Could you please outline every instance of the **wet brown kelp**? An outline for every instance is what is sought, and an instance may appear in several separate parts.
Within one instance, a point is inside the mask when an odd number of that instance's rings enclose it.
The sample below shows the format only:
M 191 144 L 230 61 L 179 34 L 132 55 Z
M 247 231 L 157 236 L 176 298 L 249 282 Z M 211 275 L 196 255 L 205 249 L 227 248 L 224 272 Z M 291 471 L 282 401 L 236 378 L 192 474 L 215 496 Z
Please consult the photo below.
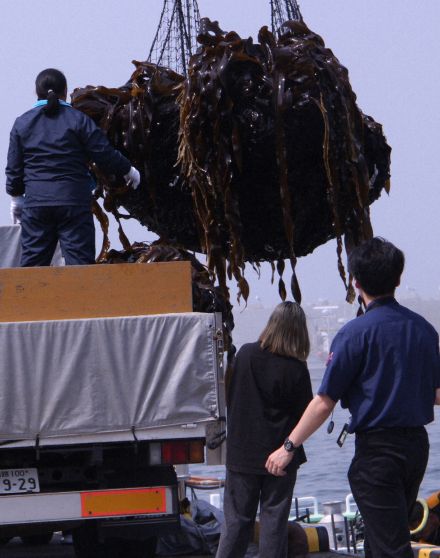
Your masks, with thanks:
M 112 142 L 129 156 L 142 173 L 142 186 L 134 193 L 108 177 L 97 176 L 105 198 L 104 207 L 120 218 L 119 206 L 173 245 L 207 254 L 209 270 L 226 293 L 226 276 L 235 277 L 244 298 L 249 294 L 244 275 L 245 262 L 257 266 L 267 260 L 282 275 L 286 258 L 294 271 L 297 258 L 308 254 L 331 238 L 336 238 L 338 266 L 351 300 L 353 293 L 342 263 L 343 238 L 347 249 L 372 235 L 368 206 L 389 186 L 390 149 L 383 135 L 381 126 L 360 111 L 348 79 L 348 73 L 318 35 L 310 31 L 302 21 L 288 21 L 282 26 L 277 39 L 265 27 L 260 31 L 258 43 L 221 30 L 217 23 L 204 19 L 198 36 L 200 48 L 191 59 L 187 79 L 159 66 L 135 61 L 136 69 L 127 84 L 120 88 L 89 87 L 74 91 L 73 104 L 94 118 L 107 132 Z M 296 299 L 300 300 L 299 288 L 293 272 L 291 289 Z M 279 280 L 280 296 L 286 297 L 284 282 Z
M 297 257 L 306 255 L 331 238 L 336 238 L 340 273 L 348 287 L 341 259 L 343 234 L 349 247 L 372 235 L 368 205 L 377 198 L 383 188 L 388 188 L 390 150 L 381 132 L 381 127 L 359 110 L 348 79 L 348 72 L 325 46 L 321 38 L 310 31 L 303 22 L 289 21 L 282 27 L 278 41 L 265 27 L 260 32 L 258 45 L 233 33 L 224 33 L 216 23 L 203 19 L 199 39 L 203 47 L 191 60 L 188 78 L 182 85 L 180 161 L 192 187 L 198 220 L 203 224 L 205 251 L 212 256 L 211 266 L 222 276 L 222 256 L 227 252 L 231 272 L 239 279 L 245 261 L 253 262 L 290 260 L 294 270 Z M 296 300 L 300 297 L 294 274 L 292 287 Z
M 97 194 L 104 198 L 104 208 L 119 218 L 126 218 L 127 214 L 118 212 L 121 205 L 128 213 L 128 217 L 134 218 L 167 241 L 194 250 L 201 249 L 192 209 L 192 194 L 177 165 L 179 114 L 177 98 L 183 77 L 170 70 L 145 62 L 134 61 L 135 70 L 126 85 L 119 88 L 113 88 L 89 86 L 76 89 L 71 97 L 73 105 L 93 118 L 106 132 L 111 142 L 128 157 L 141 173 L 142 181 L 140 187 L 135 191 L 128 189 L 122 181 L 113 176 L 102 175 L 97 168 L 93 169 L 97 177 L 99 186 Z
M 224 347 L 228 354 L 228 362 L 235 352 L 231 334 L 234 327 L 234 322 L 231 305 L 228 298 L 219 287 L 215 285 L 207 268 L 199 262 L 195 256 L 187 251 L 162 242 L 144 243 L 136 242 L 126 250 L 117 251 L 113 249 L 106 252 L 103 256 L 101 262 L 109 264 L 118 263 L 134 263 L 138 264 L 177 261 L 190 261 L 191 267 L 193 310 L 197 312 L 218 312 L 222 314 Z

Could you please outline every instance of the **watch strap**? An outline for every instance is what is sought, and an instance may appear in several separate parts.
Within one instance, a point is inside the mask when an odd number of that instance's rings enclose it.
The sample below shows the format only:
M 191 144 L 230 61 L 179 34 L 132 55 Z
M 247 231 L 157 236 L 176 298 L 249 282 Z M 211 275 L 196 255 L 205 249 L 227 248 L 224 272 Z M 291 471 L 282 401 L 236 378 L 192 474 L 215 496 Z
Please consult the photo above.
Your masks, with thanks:
M 294 452 L 297 448 L 293 442 L 288 438 L 286 438 L 284 442 L 284 449 L 288 452 Z

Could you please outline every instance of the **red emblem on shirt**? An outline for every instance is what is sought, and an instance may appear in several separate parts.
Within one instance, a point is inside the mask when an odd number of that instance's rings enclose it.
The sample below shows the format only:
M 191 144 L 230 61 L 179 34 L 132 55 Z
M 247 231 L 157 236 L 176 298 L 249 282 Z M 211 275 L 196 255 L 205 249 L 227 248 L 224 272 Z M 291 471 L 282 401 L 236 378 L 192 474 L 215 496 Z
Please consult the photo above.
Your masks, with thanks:
M 332 352 L 330 353 L 329 354 L 326 361 L 326 366 L 331 362 L 333 358 L 333 354 L 335 353 Z

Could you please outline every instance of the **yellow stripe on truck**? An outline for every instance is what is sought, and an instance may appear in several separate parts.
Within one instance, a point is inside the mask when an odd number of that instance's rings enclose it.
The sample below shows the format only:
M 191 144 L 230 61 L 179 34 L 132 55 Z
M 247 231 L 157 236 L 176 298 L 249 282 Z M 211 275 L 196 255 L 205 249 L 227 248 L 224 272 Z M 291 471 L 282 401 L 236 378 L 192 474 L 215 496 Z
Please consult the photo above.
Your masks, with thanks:
M 82 517 L 102 517 L 126 515 L 136 515 L 162 513 L 166 513 L 166 490 L 163 486 L 154 488 L 138 489 L 112 490 L 88 492 L 81 492 L 81 513 Z

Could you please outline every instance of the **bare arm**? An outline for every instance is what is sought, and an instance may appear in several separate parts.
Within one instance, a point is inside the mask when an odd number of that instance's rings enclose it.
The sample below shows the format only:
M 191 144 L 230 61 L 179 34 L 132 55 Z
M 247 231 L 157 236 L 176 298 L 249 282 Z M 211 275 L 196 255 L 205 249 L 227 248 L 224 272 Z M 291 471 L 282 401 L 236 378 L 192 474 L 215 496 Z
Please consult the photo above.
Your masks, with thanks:
M 289 435 L 289 439 L 297 446 L 301 445 L 305 441 L 318 429 L 329 416 L 333 409 L 336 403 L 326 395 L 316 395 L 308 406 L 299 422 Z M 289 464 L 293 457 L 293 452 L 287 452 L 282 445 L 270 455 L 267 460 L 265 466 L 268 472 L 276 476 L 283 476 L 287 473 L 283 470 Z
M 440 388 L 437 388 L 436 391 L 435 405 L 440 405 Z

